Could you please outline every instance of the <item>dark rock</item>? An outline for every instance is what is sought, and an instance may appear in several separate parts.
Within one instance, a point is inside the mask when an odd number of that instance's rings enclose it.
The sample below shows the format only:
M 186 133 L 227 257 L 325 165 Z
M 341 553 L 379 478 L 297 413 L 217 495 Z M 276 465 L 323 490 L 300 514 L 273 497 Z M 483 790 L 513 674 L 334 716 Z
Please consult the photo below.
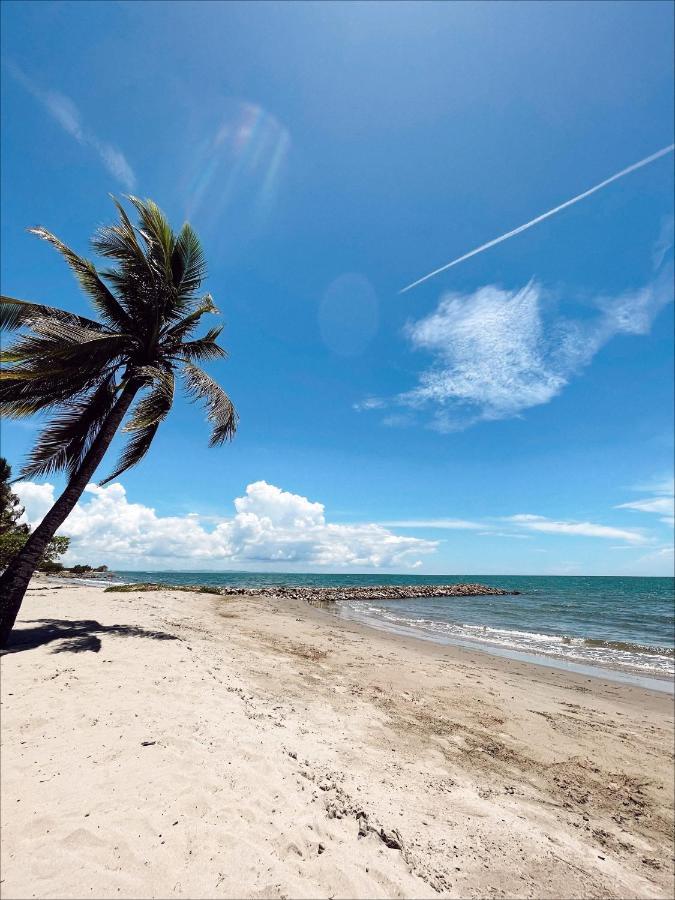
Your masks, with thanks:
M 389 585 L 329 588 L 279 585 L 274 587 L 246 588 L 222 587 L 216 590 L 223 596 L 269 596 L 280 598 L 298 599 L 317 604 L 340 601 L 361 600 L 368 601 L 425 598 L 438 598 L 458 596 L 498 596 L 521 593 L 475 583 L 457 583 L 441 585 Z
M 400 834 L 394 829 L 387 833 L 382 827 L 380 830 L 380 837 L 387 847 L 398 850 L 402 850 L 402 840 Z

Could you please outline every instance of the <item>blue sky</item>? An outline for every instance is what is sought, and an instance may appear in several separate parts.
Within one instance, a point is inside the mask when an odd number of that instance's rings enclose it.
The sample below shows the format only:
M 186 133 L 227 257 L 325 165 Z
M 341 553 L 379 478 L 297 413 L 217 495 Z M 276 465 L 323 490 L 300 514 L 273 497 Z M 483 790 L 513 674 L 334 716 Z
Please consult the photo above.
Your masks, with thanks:
M 62 531 L 73 536 L 73 559 L 131 567 L 413 571 L 432 574 L 511 573 L 672 574 L 673 372 L 672 236 L 673 157 L 668 155 L 530 230 L 400 295 L 402 287 L 467 251 L 531 219 L 673 141 L 673 6 L 668 3 L 129 3 L 7 2 L 3 2 L 2 292 L 83 312 L 86 303 L 57 255 L 23 229 L 41 223 L 83 253 L 93 229 L 113 217 L 108 192 L 153 197 L 178 227 L 187 216 L 201 235 L 211 269 L 207 286 L 222 311 L 230 359 L 209 369 L 235 399 L 242 421 L 234 444 L 211 451 L 200 411 L 180 400 L 145 462 L 109 492 L 89 492 Z M 36 432 L 34 423 L 2 423 L 2 451 L 16 468 Z M 39 518 L 62 481 L 22 487 L 30 518 Z

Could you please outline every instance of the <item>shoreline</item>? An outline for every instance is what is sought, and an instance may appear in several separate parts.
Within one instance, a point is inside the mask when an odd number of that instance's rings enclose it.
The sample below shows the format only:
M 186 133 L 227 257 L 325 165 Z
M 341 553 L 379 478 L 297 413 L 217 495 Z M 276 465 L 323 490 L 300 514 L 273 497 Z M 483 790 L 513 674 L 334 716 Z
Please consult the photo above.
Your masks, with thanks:
M 495 647 L 478 639 L 473 644 L 427 635 L 420 631 L 413 633 L 380 622 L 343 615 L 334 601 L 312 601 L 271 590 L 263 592 L 250 588 L 242 590 L 231 589 L 212 591 L 210 585 L 167 585 L 158 582 L 157 589 L 136 591 L 139 601 L 148 594 L 178 592 L 188 594 L 204 594 L 216 602 L 219 598 L 225 601 L 235 599 L 258 598 L 285 603 L 300 603 L 307 611 L 307 615 L 311 617 L 313 611 L 318 612 L 317 620 L 325 625 L 337 620 L 341 626 L 352 625 L 368 633 L 390 639 L 403 641 L 419 652 L 427 652 L 428 644 L 440 651 L 450 649 L 461 654 L 480 654 L 492 659 L 503 659 L 523 666 L 523 675 L 539 673 L 530 671 L 551 668 L 584 680 L 590 679 L 616 682 L 659 694 L 675 694 L 675 683 L 671 676 L 653 676 L 597 665 L 570 664 L 567 660 L 541 654 L 530 654 L 506 648 Z M 55 588 L 76 587 L 86 587 L 103 592 L 118 593 L 115 589 L 118 585 L 89 581 L 83 583 L 74 579 L 66 584 L 55 584 Z M 52 583 L 52 576 L 45 576 L 45 581 Z M 54 582 L 62 580 L 58 576 Z M 508 595 L 514 592 L 504 591 Z
M 300 602 L 262 597 L 222 598 L 193 592 L 105 593 L 101 587 L 33 584 L 21 613 L 17 645 L 2 657 L 3 896 L 9 897 L 333 897 L 668 897 L 671 885 L 673 700 L 661 692 L 375 630 Z
M 575 682 L 579 678 L 579 683 L 591 681 L 604 682 L 604 687 L 611 687 L 610 683 L 660 695 L 672 695 L 675 691 L 672 679 L 646 676 L 601 666 L 559 665 L 566 661 L 544 655 L 528 654 L 512 650 L 496 648 L 478 641 L 472 644 L 451 640 L 442 640 L 424 636 L 421 632 L 411 633 L 360 619 L 341 616 L 338 611 L 307 604 L 323 616 L 318 620 L 326 624 L 336 618 L 340 626 L 351 625 L 367 634 L 381 636 L 384 640 L 399 641 L 415 652 L 424 653 L 429 652 L 433 655 L 443 654 L 446 650 L 477 663 L 475 656 L 485 657 L 491 662 L 483 661 L 483 666 L 490 668 L 493 662 L 497 670 L 501 671 L 500 661 L 506 664 L 516 666 L 523 677 L 544 677 L 543 669 L 555 670 L 549 674 L 568 677 Z
M 492 656 L 519 661 L 525 664 L 540 667 L 553 667 L 565 672 L 639 686 L 645 689 L 675 695 L 675 682 L 672 675 L 646 674 L 637 670 L 615 668 L 608 664 L 587 664 L 551 654 L 537 653 L 530 653 L 513 648 L 499 647 L 477 638 L 473 641 L 428 634 L 420 630 L 415 631 L 381 620 L 354 617 L 343 615 L 337 610 L 333 611 L 327 610 L 330 615 L 334 615 L 345 621 L 353 621 L 373 631 L 405 637 L 418 642 L 463 649 L 469 652 L 477 652 Z
M 361 612 L 358 607 L 368 602 L 426 599 L 443 599 L 455 597 L 520 596 L 521 590 L 500 588 L 483 584 L 462 582 L 439 585 L 391 585 L 340 587 L 324 587 L 280 584 L 263 587 L 239 587 L 211 584 L 172 584 L 164 582 L 120 582 L 103 586 L 107 591 L 124 593 L 135 589 L 154 592 L 165 590 L 207 593 L 223 597 L 265 597 L 284 600 L 300 600 L 346 620 L 359 622 L 369 628 L 387 633 L 403 635 L 422 641 L 474 650 L 500 657 L 517 659 L 537 666 L 553 666 L 565 671 L 637 685 L 671 694 L 675 694 L 675 669 L 667 671 L 620 659 L 585 659 L 578 653 L 566 654 L 560 651 L 518 647 L 475 635 L 461 635 L 433 632 L 404 621 L 396 623 L 385 617 Z M 589 641 L 567 637 L 563 642 L 575 647 L 585 650 Z M 672 649 L 662 648 L 670 652 L 662 657 L 672 661 Z M 646 647 L 639 651 L 648 658 Z M 351 607 L 352 601 L 358 601 L 357 606 Z

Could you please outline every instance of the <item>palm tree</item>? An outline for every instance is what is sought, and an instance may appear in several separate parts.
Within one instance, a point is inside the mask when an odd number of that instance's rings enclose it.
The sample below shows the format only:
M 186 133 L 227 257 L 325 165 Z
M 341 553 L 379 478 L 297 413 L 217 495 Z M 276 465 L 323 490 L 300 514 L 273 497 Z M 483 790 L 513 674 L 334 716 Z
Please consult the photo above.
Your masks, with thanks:
M 51 410 L 56 413 L 43 430 L 18 477 L 41 477 L 63 470 L 69 478 L 65 490 L 0 578 L 0 646 L 5 646 L 19 610 L 27 585 L 47 544 L 73 508 L 92 477 L 136 396 L 140 395 L 123 430 L 131 436 L 113 472 L 102 483 L 109 482 L 144 458 L 160 425 L 170 411 L 174 397 L 176 371 L 182 375 L 189 399 L 204 402 L 213 428 L 209 446 L 219 445 L 234 436 L 238 416 L 228 396 L 196 363 L 227 356 L 216 342 L 223 326 L 213 328 L 200 338 L 193 337 L 203 315 L 218 312 L 210 295 L 198 296 L 206 272 L 204 255 L 197 235 L 187 223 L 176 236 L 156 203 L 128 197 L 140 217 L 135 228 L 121 204 L 113 198 L 119 214 L 119 223 L 98 229 L 91 243 L 95 252 L 112 261 L 111 267 L 100 271 L 41 226 L 30 231 L 53 245 L 64 257 L 96 311 L 99 322 L 60 309 L 3 296 L 0 300 L 0 327 L 20 333 L 0 357 L 6 368 L 0 375 L 0 414 L 16 419 Z

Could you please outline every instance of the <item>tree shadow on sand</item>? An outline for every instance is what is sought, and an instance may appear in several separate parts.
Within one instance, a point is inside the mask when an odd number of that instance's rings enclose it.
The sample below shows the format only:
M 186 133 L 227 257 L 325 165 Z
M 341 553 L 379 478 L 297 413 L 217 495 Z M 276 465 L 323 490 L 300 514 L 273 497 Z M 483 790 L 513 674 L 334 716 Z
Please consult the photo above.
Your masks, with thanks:
M 102 644 L 98 635 L 110 635 L 147 638 L 155 640 L 178 640 L 177 636 L 165 632 L 149 630 L 137 626 L 119 625 L 103 625 L 95 620 L 63 620 L 46 618 L 27 621 L 36 627 L 17 629 L 12 633 L 8 647 L 1 652 L 2 655 L 33 649 L 43 645 L 58 642 L 51 652 L 60 653 L 100 652 Z

